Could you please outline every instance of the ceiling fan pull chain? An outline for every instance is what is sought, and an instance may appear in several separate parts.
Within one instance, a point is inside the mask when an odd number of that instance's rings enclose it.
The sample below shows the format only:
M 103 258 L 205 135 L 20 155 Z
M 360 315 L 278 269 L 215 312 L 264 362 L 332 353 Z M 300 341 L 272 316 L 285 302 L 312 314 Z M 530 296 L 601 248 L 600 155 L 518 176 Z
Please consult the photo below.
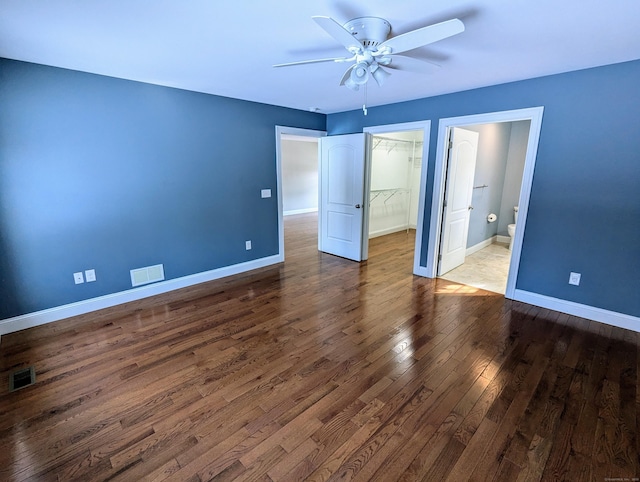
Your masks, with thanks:
M 363 92 L 364 92 L 364 96 L 363 111 L 365 117 L 367 114 L 367 106 L 366 108 L 367 100 L 367 85 L 365 82 Z

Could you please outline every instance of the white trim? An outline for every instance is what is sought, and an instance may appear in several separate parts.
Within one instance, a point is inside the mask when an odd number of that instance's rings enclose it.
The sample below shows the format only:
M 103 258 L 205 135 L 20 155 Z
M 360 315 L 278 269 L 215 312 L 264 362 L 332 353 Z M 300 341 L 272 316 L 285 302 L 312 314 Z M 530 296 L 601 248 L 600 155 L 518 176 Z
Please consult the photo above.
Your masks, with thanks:
M 591 306 L 546 296 L 518 289 L 514 290 L 514 300 L 526 303 L 583 318 L 637 332 L 640 332 L 640 318 Z
M 497 242 L 500 243 L 504 243 L 509 244 L 511 241 L 511 237 L 507 235 L 508 236 L 501 235 L 497 235 Z
M 497 236 L 495 235 L 477 244 L 466 249 L 465 254 L 465 256 L 469 256 L 487 247 L 496 242 L 497 238 Z
M 363 210 L 361 245 L 361 261 L 368 260 L 370 221 L 370 199 L 371 183 L 372 161 L 372 153 L 373 149 L 372 144 L 372 135 L 364 130 L 363 130 L 365 146 L 364 173 L 363 196 L 362 204 Z
M 280 254 L 267 257 L 178 278 L 151 284 L 125 291 L 60 306 L 11 318 L 0 320 L 0 336 L 20 330 L 37 326 L 75 316 L 160 294 L 202 283 L 268 266 L 282 262 L 283 258 Z
M 284 222 L 282 186 L 282 161 L 281 156 L 282 154 L 281 141 L 284 135 L 289 140 L 294 136 L 302 138 L 321 138 L 327 135 L 326 131 L 315 130 L 275 125 L 276 145 L 276 163 L 277 185 L 278 221 L 279 255 L 284 261 Z M 319 162 L 318 167 L 319 170 Z
M 417 220 L 414 255 L 413 274 L 420 276 L 427 277 L 428 273 L 424 267 L 420 266 L 420 256 L 422 248 L 425 197 L 427 182 L 428 161 L 430 138 L 431 120 L 420 121 L 374 126 L 364 128 L 363 132 L 374 134 L 379 134 L 393 132 L 416 130 L 423 129 L 423 138 L 422 161 Z
M 300 142 L 313 142 L 313 143 L 317 142 L 317 137 L 313 136 L 309 136 L 308 134 L 282 134 L 281 140 Z M 299 130 L 303 131 L 306 129 L 301 129 Z
M 442 210 L 446 177 L 445 172 L 447 165 L 445 158 L 447 141 L 450 129 L 455 127 L 468 125 L 529 120 L 531 121 L 519 202 L 518 223 L 521 228 L 515 231 L 505 297 L 511 299 L 514 295 L 526 222 L 530 194 L 544 107 L 534 107 L 523 109 L 440 119 L 439 124 L 435 163 L 433 191 L 426 270 L 428 277 L 437 277 L 437 255 L 439 247 L 442 224 Z
M 372 232 L 370 232 L 368 238 L 370 239 L 381 236 L 398 232 L 405 231 L 412 228 L 407 225 L 399 225 L 397 226 L 383 229 Z
M 293 210 L 285 211 L 283 212 L 283 216 L 288 216 L 292 215 L 310 213 L 314 212 L 318 212 L 318 208 L 314 208 L 310 208 Z

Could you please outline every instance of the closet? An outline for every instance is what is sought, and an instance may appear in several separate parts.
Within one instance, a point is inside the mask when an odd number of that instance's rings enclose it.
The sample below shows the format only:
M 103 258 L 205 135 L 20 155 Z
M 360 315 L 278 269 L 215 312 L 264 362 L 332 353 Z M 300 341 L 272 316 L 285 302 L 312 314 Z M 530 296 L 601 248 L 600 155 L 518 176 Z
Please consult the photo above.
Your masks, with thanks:
M 373 135 L 372 142 L 370 202 L 369 238 L 416 228 L 417 220 L 420 176 L 422 165 L 422 131 L 392 132 L 382 135 Z

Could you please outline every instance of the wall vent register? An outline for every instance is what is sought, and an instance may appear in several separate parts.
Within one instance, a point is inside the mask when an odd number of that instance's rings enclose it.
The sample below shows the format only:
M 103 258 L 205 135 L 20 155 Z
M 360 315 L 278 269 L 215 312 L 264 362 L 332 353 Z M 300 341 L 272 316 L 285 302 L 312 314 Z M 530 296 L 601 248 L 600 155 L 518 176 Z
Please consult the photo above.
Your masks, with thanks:
M 26 387 L 35 384 L 35 370 L 33 366 L 32 366 L 12 372 L 9 377 L 9 391 L 12 392 Z
M 162 263 L 157 265 L 135 269 L 130 271 L 132 286 L 134 287 L 151 283 L 161 281 L 165 279 L 164 273 L 164 269 Z

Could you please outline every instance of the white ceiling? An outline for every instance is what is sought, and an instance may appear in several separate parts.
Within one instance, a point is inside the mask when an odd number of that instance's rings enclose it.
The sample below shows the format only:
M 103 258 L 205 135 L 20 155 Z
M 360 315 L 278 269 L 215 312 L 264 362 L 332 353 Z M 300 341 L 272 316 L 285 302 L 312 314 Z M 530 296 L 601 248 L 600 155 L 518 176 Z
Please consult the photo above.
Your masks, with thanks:
M 347 51 L 311 20 L 312 15 L 330 16 L 341 24 L 357 16 L 380 16 L 392 24 L 392 36 L 457 16 L 467 25 L 464 33 L 408 53 L 440 64 L 443 68 L 431 75 L 395 71 L 383 87 L 369 83 L 367 105 L 375 106 L 640 58 L 640 0 L 429 0 L 362 0 L 340 1 L 296 0 L 108 0 L 0 0 L 0 57 L 4 57 L 305 110 L 316 108 L 325 113 L 361 108 L 365 95 L 338 85 L 347 64 L 325 63 L 275 69 L 272 64 L 344 55 Z

